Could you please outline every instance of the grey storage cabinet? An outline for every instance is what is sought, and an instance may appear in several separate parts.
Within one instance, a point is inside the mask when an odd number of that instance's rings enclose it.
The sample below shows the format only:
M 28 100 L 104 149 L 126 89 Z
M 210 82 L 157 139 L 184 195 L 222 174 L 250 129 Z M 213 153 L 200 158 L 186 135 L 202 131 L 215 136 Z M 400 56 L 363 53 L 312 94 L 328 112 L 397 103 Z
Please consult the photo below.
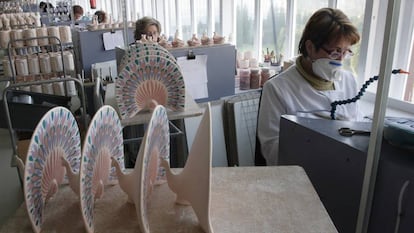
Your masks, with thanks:
M 351 137 L 339 136 L 338 129 L 342 127 L 349 127 L 355 129 L 370 130 L 371 124 L 367 122 L 351 122 L 304 118 L 293 116 L 282 116 L 281 123 L 279 154 L 279 165 L 299 165 L 304 168 L 335 225 L 340 233 L 355 233 L 366 160 L 369 141 L 369 136 L 355 135 Z M 414 232 L 414 152 L 396 147 L 383 140 L 374 196 L 373 205 L 369 223 L 368 232 L 395 233 Z M 402 206 L 399 213 L 398 205 Z

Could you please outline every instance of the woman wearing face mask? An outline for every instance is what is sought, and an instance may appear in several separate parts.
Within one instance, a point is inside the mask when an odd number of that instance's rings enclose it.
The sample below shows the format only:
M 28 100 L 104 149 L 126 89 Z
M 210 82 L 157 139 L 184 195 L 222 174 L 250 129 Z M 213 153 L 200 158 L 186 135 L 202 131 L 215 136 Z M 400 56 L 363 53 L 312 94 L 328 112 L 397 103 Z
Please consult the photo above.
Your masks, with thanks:
M 259 142 L 257 146 L 260 150 L 268 165 L 276 165 L 278 157 L 279 137 L 279 123 L 281 115 L 285 114 L 309 117 L 324 117 L 329 118 L 330 102 L 354 97 L 358 91 L 356 80 L 351 72 L 343 69 L 342 64 L 343 60 L 353 55 L 351 47 L 360 40 L 360 36 L 356 28 L 341 10 L 329 8 L 322 8 L 314 13 L 305 26 L 299 45 L 300 56 L 296 60 L 295 64 L 274 78 L 266 82 L 263 88 L 258 118 L 257 138 Z M 355 103 L 338 106 L 336 112 L 336 119 L 355 121 L 363 117 Z

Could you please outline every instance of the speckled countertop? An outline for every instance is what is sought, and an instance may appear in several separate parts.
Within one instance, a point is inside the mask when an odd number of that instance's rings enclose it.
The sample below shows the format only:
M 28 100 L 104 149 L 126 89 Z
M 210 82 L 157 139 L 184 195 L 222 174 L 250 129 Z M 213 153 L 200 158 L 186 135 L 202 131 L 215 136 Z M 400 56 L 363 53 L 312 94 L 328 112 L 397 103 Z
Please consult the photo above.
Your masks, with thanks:
M 280 166 L 278 167 L 226 167 L 212 169 L 211 204 L 211 219 L 214 232 L 219 233 L 268 233 L 314 233 L 332 233 L 337 231 L 303 169 L 297 166 Z M 175 195 L 169 188 L 167 184 L 163 184 L 153 189 L 153 198 L 151 202 L 150 222 L 151 232 L 163 233 L 168 232 L 197 233 L 202 231 L 191 207 L 174 205 Z M 118 185 L 106 186 L 103 198 L 95 201 L 95 229 L 97 233 L 104 232 L 118 233 L 139 232 L 135 209 L 132 204 L 127 203 L 127 196 L 120 189 Z M 77 197 L 68 186 L 63 185 L 55 196 L 46 205 L 42 232 L 85 232 L 80 211 L 80 204 Z M 5 222 L 1 229 L 0 233 L 19 232 L 24 233 L 32 231 L 29 219 L 23 204 L 9 220 Z

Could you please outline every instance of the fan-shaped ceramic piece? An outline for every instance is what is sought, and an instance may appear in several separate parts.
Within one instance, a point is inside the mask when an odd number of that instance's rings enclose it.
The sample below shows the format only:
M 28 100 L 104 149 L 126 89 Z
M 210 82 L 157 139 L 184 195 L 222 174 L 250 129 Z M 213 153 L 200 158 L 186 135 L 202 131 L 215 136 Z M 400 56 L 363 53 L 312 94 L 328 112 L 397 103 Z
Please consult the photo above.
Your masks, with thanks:
M 180 111 L 184 110 L 185 98 L 185 86 L 182 74 L 178 66 L 165 58 L 154 56 L 146 56 L 137 59 L 129 64 L 120 72 L 116 82 L 115 95 L 121 115 L 123 119 L 135 116 L 139 111 L 146 110 L 152 110 L 156 104 L 160 104 L 174 111 Z
M 210 218 L 210 205 L 211 199 L 210 195 L 211 191 L 211 169 L 212 147 L 210 103 L 207 108 L 200 123 L 184 168 L 180 174 L 173 174 L 170 169 L 167 161 L 163 160 L 161 165 L 166 169 L 167 181 L 169 186 L 172 191 L 176 193 L 177 197 L 176 202 L 179 204 L 190 204 L 192 207 L 196 215 L 203 230 L 207 233 L 212 233 L 213 231 Z
M 111 106 L 105 105 L 97 111 L 92 120 L 88 129 L 83 146 L 80 176 L 80 188 L 81 210 L 84 222 L 87 232 L 91 233 L 94 232 L 94 217 L 93 213 L 94 205 L 94 200 L 101 197 L 103 195 L 104 185 L 116 177 L 110 178 L 116 175 L 114 166 L 111 169 L 111 158 L 112 158 L 119 162 L 119 169 L 124 170 L 123 140 L 121 123 L 116 111 Z
M 128 63 L 132 62 L 137 58 L 139 58 L 145 56 L 155 56 L 164 57 L 169 60 L 173 63 L 177 64 L 177 62 L 174 56 L 167 50 L 161 46 L 155 43 L 138 43 L 129 47 L 125 54 L 122 58 L 118 70 L 122 70 Z
M 42 118 L 38 124 L 32 136 L 25 164 L 24 179 L 24 193 L 26 206 L 32 226 L 34 232 L 40 232 L 43 220 L 42 218 L 45 205 L 47 200 L 56 193 L 58 189 L 58 185 L 62 183 L 65 173 L 65 169 L 62 164 L 62 158 L 67 161 L 74 172 L 79 171 L 81 152 L 79 129 L 75 119 L 70 111 L 62 107 L 55 107 L 47 112 Z
M 134 170 L 128 174 L 123 173 L 119 167 L 119 162 L 113 160 L 113 162 L 116 166 L 120 186 L 128 195 L 130 202 L 134 202 L 140 227 L 141 232 L 145 233 L 149 232 L 148 214 L 148 210 L 150 202 L 150 196 L 154 185 L 160 183 L 165 182 L 165 169 L 160 166 L 161 161 L 168 161 L 165 163 L 169 164 L 169 129 L 168 120 L 165 108 L 159 104 L 154 110 L 150 121 L 139 150 Z

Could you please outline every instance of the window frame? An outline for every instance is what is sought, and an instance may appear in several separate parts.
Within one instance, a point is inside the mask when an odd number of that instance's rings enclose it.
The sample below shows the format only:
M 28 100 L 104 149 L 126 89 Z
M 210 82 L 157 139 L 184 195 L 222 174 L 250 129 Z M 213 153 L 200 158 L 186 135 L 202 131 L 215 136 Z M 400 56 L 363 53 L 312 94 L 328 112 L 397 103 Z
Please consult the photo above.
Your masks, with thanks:
M 363 25 L 362 38 L 360 46 L 360 54 L 366 54 L 364 57 L 360 56 L 356 71 L 358 79 L 358 84 L 362 85 L 368 78 L 378 74 L 384 35 L 385 19 L 387 5 L 387 0 L 366 0 Z M 403 1 L 401 5 L 400 24 L 398 32 L 394 63 L 395 68 L 409 69 L 410 62 L 414 64 L 413 43 L 414 45 L 414 21 L 411 20 L 411 14 L 414 9 L 414 1 Z M 212 35 L 215 30 L 215 1 L 218 1 L 220 5 L 220 30 L 224 36 L 228 37 L 231 34 L 233 38 L 233 42 L 237 42 L 236 23 L 236 0 L 207 0 L 208 21 L 208 35 Z M 174 0 L 159 1 L 153 0 L 145 0 L 151 2 L 150 6 L 151 12 L 145 12 L 145 14 L 151 14 L 155 17 L 162 19 L 163 31 L 167 36 L 173 36 L 175 32 L 170 31 L 169 19 L 169 14 L 175 14 L 177 27 L 180 36 L 182 36 L 182 23 L 180 15 L 180 0 Z M 297 53 L 294 40 L 295 24 L 296 0 L 281 0 L 286 2 L 286 29 L 285 42 L 286 46 L 283 52 L 286 58 L 294 57 Z M 389 92 L 390 106 L 405 109 L 414 113 L 414 104 L 402 101 L 407 82 L 407 78 L 404 77 L 399 80 L 394 80 L 390 86 Z M 264 11 L 261 6 L 261 2 L 267 0 L 254 0 L 255 9 L 254 13 L 255 23 L 255 37 L 253 47 L 254 48 L 253 55 L 260 60 L 261 58 L 263 30 L 262 25 Z M 130 2 L 127 6 L 139 6 L 127 13 L 127 17 L 143 16 L 142 11 L 144 11 L 144 1 L 141 1 L 141 5 L 137 3 L 131 3 L 137 0 L 124 0 Z M 193 11 L 191 19 L 193 33 L 201 34 L 197 28 L 197 14 Z M 328 7 L 336 8 L 339 0 L 328 0 Z M 372 84 L 366 93 L 374 93 L 376 89 L 376 84 Z M 79 0 L 74 2 L 84 5 L 88 4 L 86 0 Z M 175 13 L 169 12 L 171 8 L 170 4 L 175 4 Z M 191 9 L 194 11 L 196 2 L 191 0 Z M 112 4 L 116 5 L 117 0 L 111 0 Z M 410 68 L 414 71 L 414 66 Z M 190 38 L 181 38 L 185 40 Z

